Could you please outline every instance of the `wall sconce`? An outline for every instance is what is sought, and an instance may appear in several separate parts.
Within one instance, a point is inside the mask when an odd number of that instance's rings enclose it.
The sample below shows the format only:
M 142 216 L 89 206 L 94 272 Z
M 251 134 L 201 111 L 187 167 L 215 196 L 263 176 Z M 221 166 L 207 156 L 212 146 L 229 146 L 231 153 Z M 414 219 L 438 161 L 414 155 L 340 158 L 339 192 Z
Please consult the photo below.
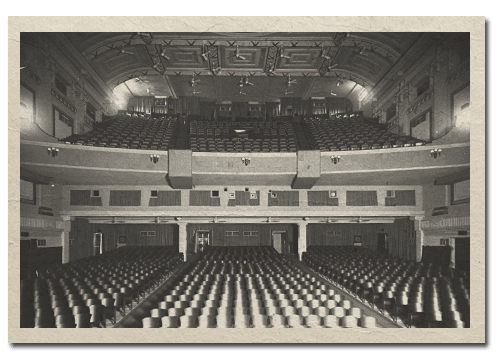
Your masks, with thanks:
M 251 158 L 249 157 L 242 157 L 241 159 L 243 164 L 246 166 L 248 166 L 250 164 Z
M 438 156 L 442 156 L 441 155 L 442 150 L 440 149 L 434 149 L 430 151 L 431 157 L 435 158 L 435 160 Z
M 155 155 L 150 155 L 150 161 L 154 163 L 155 164 L 159 161 L 160 157 L 160 155 L 153 154 Z
M 331 156 L 331 159 L 334 164 L 340 163 L 340 161 L 341 157 L 339 156 Z
M 59 149 L 54 147 L 49 147 L 48 150 L 48 155 L 52 155 L 52 157 L 56 157 L 58 155 Z

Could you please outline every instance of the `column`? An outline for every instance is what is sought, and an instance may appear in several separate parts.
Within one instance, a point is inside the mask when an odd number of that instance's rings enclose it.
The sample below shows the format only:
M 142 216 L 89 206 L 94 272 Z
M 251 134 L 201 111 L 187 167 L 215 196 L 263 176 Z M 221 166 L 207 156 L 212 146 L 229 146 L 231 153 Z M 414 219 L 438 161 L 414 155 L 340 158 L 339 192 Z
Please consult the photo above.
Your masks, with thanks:
M 298 227 L 298 248 L 299 260 L 302 261 L 302 253 L 307 251 L 307 230 L 306 232 L 308 222 L 304 221 L 301 221 L 297 223 Z
M 187 241 L 188 237 L 187 228 L 187 222 L 178 222 L 179 232 L 179 253 L 183 253 L 184 261 L 187 261 Z
M 70 216 L 62 216 L 63 221 L 64 225 L 64 230 L 61 234 L 62 244 L 62 263 L 64 264 L 69 262 L 70 260 L 70 252 L 69 233 L 71 229 L 71 222 L 74 218 Z
M 415 223 L 416 239 L 415 244 L 416 242 L 416 261 L 420 263 L 422 256 L 422 249 L 424 242 L 424 232 L 422 229 L 422 221 L 424 217 L 422 216 L 415 216 Z

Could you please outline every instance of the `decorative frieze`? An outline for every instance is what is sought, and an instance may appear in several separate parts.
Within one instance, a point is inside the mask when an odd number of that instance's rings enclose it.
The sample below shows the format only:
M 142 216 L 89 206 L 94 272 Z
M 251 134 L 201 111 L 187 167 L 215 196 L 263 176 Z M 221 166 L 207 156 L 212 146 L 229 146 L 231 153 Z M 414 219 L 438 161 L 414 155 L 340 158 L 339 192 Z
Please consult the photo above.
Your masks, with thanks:
M 76 108 L 66 97 L 59 93 L 56 89 L 52 88 L 51 91 L 52 96 L 59 100 L 62 103 L 75 114 L 77 113 L 77 109 Z
M 413 112 L 416 112 L 419 107 L 426 102 L 432 98 L 433 98 L 434 94 L 434 93 L 433 89 L 430 89 L 422 95 L 407 109 L 406 114 L 409 114 Z
M 435 220 L 425 220 L 421 222 L 421 229 L 438 229 L 455 228 L 466 227 L 470 226 L 470 216 L 465 216 L 463 217 L 458 217 L 446 218 Z
M 25 217 L 21 217 L 20 220 L 20 227 L 23 228 L 23 227 L 27 228 L 48 229 L 64 229 L 64 222 L 62 221 L 51 220 L 47 219 L 35 218 Z

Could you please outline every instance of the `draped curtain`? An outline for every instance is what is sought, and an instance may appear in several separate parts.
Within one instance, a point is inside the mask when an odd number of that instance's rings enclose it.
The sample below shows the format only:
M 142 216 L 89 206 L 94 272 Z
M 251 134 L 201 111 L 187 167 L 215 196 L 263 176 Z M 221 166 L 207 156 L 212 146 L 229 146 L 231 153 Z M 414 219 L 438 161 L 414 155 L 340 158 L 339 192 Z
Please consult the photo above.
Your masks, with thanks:
M 240 117 L 248 117 L 248 102 L 232 102 L 232 118 L 233 120 Z
M 279 116 L 279 112 L 280 104 L 279 102 L 266 102 L 264 107 L 265 111 L 264 118 L 267 119 L 271 119 L 275 117 Z
M 200 104 L 200 115 L 208 119 L 213 120 L 215 115 L 216 105 L 215 101 L 201 101 Z
M 295 114 L 302 115 L 306 113 L 307 111 L 308 106 L 307 102 L 303 102 L 301 98 L 299 97 L 285 97 L 287 98 L 282 98 L 280 99 L 281 107 L 281 115 L 295 115 Z M 289 106 L 291 106 L 291 114 L 290 113 Z
M 154 109 L 154 96 L 138 97 L 140 96 L 129 99 L 128 107 L 133 106 L 135 111 L 137 112 L 152 113 Z
M 327 114 L 331 115 L 339 113 L 343 113 L 347 112 L 347 107 L 350 107 L 352 110 L 352 103 L 349 99 L 345 98 L 326 97 L 325 103 L 326 101 Z

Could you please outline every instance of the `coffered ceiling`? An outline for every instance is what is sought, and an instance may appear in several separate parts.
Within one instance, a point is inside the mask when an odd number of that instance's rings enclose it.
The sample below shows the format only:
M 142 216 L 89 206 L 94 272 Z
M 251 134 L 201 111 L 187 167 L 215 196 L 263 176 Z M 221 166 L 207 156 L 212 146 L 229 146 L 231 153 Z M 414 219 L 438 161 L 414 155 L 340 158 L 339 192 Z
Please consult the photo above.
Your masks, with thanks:
M 176 97 L 193 95 L 219 101 L 231 100 L 262 101 L 276 100 L 285 96 L 300 97 L 304 99 L 314 96 L 331 96 L 352 98 L 363 89 L 375 86 L 421 35 L 420 33 L 331 33 L 64 33 L 72 45 L 87 61 L 109 87 L 126 97 L 154 95 Z M 239 79 L 246 76 L 254 86 L 246 85 L 240 94 Z M 287 87 L 288 74 L 296 81 Z M 199 81 L 193 87 L 190 81 L 193 76 Z

